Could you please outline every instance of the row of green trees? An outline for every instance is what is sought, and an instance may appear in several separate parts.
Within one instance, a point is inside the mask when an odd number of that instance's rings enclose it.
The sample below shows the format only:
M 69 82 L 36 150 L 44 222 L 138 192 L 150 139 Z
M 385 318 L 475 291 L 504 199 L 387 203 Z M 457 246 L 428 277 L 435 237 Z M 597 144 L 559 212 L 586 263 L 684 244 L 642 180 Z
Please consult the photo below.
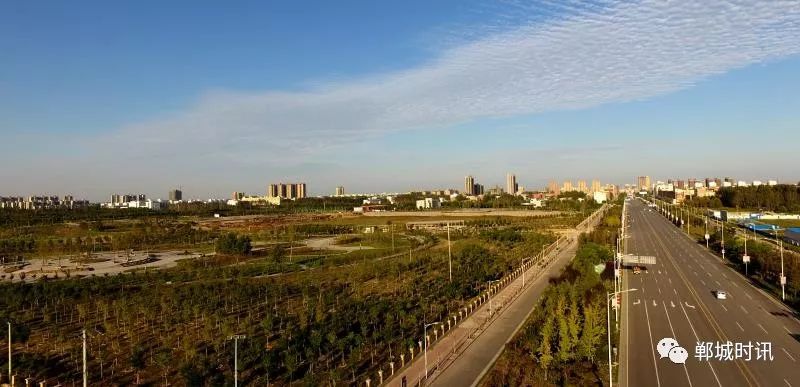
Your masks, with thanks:
M 770 211 L 792 212 L 796 212 L 800 211 L 800 186 L 794 185 L 779 185 L 771 186 L 762 185 L 758 186 L 738 187 L 726 187 L 719 190 L 717 194 L 723 206 L 733 208 L 762 209 Z
M 572 262 L 557 278 L 551 280 L 551 286 L 547 288 L 520 333 L 506 346 L 506 350 L 497 362 L 484 382 L 484 386 L 501 386 L 600 385 L 607 378 L 605 356 L 607 350 L 605 316 L 606 294 L 610 286 L 608 281 L 613 272 L 607 269 L 598 273 L 596 266 L 613 261 L 613 247 L 621 221 L 621 197 L 616 204 L 609 209 L 600 223 L 592 232 L 583 234 L 579 237 L 579 247 Z
M 542 296 L 537 307 L 520 332 L 507 347 L 503 355 L 492 370 L 485 386 L 530 385 L 602 385 L 606 347 L 605 298 L 607 287 L 600 275 L 594 269 L 595 265 L 609 261 L 613 258 L 613 252 L 607 247 L 588 242 L 579 248 L 573 262 L 559 277 L 551 281 L 551 285 Z

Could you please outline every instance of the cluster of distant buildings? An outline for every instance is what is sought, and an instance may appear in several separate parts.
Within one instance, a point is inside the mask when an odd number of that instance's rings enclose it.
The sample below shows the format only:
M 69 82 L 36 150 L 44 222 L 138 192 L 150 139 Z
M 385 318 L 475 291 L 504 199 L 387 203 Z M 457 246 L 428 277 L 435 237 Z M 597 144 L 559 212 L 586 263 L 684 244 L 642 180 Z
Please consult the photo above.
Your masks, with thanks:
M 565 180 L 560 186 L 556 180 L 552 180 L 548 183 L 547 192 L 552 195 L 558 195 L 562 193 L 575 192 L 580 192 L 589 196 L 599 203 L 605 202 L 618 195 L 620 190 L 619 186 L 612 184 L 607 184 L 603 185 L 599 179 L 592 179 L 588 185 L 586 180 L 577 180 L 576 185 L 570 180 Z
M 649 176 L 639 176 L 636 180 L 636 189 L 644 193 L 650 192 L 656 197 L 676 203 L 680 203 L 691 197 L 714 197 L 719 189 L 729 187 L 773 186 L 778 185 L 778 181 L 773 179 L 764 181 L 760 180 L 747 181 L 741 180 L 736 180 L 728 177 L 722 178 L 710 178 L 698 179 L 694 178 L 684 179 L 669 179 L 666 181 L 657 181 L 652 183 Z
M 5 209 L 39 210 L 42 209 L 73 209 L 86 208 L 90 204 L 88 200 L 75 200 L 72 195 L 66 195 L 60 198 L 57 196 L 39 196 L 17 197 L 0 197 L 0 208 Z
M 265 196 L 251 195 L 247 195 L 242 192 L 233 192 L 231 199 L 226 202 L 230 205 L 236 205 L 240 202 L 245 202 L 255 204 L 265 204 L 280 205 L 282 200 L 293 200 L 307 198 L 307 187 L 306 183 L 277 183 L 267 185 L 267 191 Z
M 147 198 L 145 194 L 112 194 L 110 202 L 101 203 L 101 207 L 106 208 L 129 209 L 138 208 L 154 210 L 160 210 L 166 208 L 168 203 L 160 200 L 152 200 Z M 180 191 L 177 191 L 180 197 Z
M 561 187 L 555 181 L 551 181 L 547 189 L 542 191 L 528 191 L 518 183 L 516 174 L 508 173 L 506 177 L 506 187 L 496 186 L 486 189 L 483 184 L 478 183 L 473 175 L 464 176 L 464 187 L 462 191 L 452 189 L 412 192 L 424 196 L 415 202 L 416 209 L 423 210 L 440 208 L 446 202 L 456 200 L 460 197 L 467 200 L 476 201 L 488 196 L 493 197 L 507 194 L 523 198 L 522 205 L 536 208 L 544 206 L 545 202 L 552 199 L 563 192 L 580 191 L 586 193 L 592 199 L 599 203 L 607 201 L 619 194 L 619 187 L 612 184 L 601 185 L 599 180 L 593 180 L 589 187 L 584 180 L 579 180 L 577 186 L 573 186 L 571 181 L 565 181 Z M 396 194 L 391 195 L 376 195 L 364 200 L 363 205 L 354 208 L 354 212 L 361 213 L 386 210 L 387 205 L 393 204 Z M 337 187 L 337 195 L 344 194 L 343 188 Z

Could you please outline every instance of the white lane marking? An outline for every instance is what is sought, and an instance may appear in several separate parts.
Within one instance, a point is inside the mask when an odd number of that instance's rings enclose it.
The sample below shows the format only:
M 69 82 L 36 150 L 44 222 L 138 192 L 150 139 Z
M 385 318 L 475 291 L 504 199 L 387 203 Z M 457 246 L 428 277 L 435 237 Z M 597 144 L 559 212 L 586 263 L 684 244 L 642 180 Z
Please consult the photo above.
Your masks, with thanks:
M 719 286 L 721 286 L 721 283 L 719 281 L 715 280 L 715 283 Z
M 700 280 L 704 287 L 705 285 L 706 287 L 706 283 L 702 280 Z
M 671 278 L 668 278 L 668 281 L 671 285 L 672 283 Z
M 795 358 L 787 351 L 786 350 L 785 348 L 781 348 L 788 357 L 794 362 L 796 362 Z
M 670 304 L 672 308 L 675 308 L 675 305 L 673 301 L 670 301 Z
M 724 305 L 720 304 L 721 307 L 727 312 L 728 311 L 726 307 Z
M 748 298 L 752 300 L 753 299 L 752 296 L 750 296 L 746 291 L 745 294 Z
M 687 302 L 685 302 L 686 307 L 690 308 L 695 309 L 695 306 L 691 305 Z
M 665 304 L 662 304 L 664 308 L 665 314 L 667 318 L 673 337 L 673 338 L 677 338 L 672 323 L 671 325 L 671 320 L 667 309 Z M 688 367 L 687 369 L 685 362 L 683 365 L 687 378 L 690 387 L 692 387 L 692 384 L 691 379 L 688 372 Z
M 757 324 L 761 330 L 768 334 L 767 330 L 759 323 Z
M 725 273 L 723 273 L 725 272 L 721 273 L 723 277 L 727 279 L 727 277 Z
M 792 332 L 784 326 L 782 326 L 785 331 L 790 334 L 792 334 Z
M 748 314 L 747 310 L 741 305 L 739 305 L 740 309 L 746 314 Z
M 674 288 L 673 287 L 674 294 L 677 295 L 677 290 Z
M 695 271 L 693 272 L 695 276 L 697 276 L 697 272 Z
M 658 370 L 657 362 L 655 356 L 656 349 L 655 346 L 656 345 L 653 339 L 652 334 L 651 327 L 649 319 L 649 315 L 646 302 L 645 304 L 646 318 L 651 344 L 653 348 L 652 355 L 653 362 L 656 374 L 657 382 L 657 386 L 660 387 L 660 380 Z M 655 301 L 653 301 L 653 302 L 655 306 Z
M 710 272 L 706 272 L 706 273 L 710 278 L 712 276 Z
M 657 306 L 657 304 L 655 300 L 652 300 L 653 306 Z
M 734 286 L 738 288 L 739 287 L 737 283 L 735 282 L 731 282 Z
M 785 379 L 783 379 L 787 386 L 792 387 L 792 385 Z
M 659 294 L 662 294 L 662 291 L 660 287 L 658 288 Z
M 736 324 L 743 333 L 744 331 L 744 330 L 742 326 L 737 322 L 736 323 Z

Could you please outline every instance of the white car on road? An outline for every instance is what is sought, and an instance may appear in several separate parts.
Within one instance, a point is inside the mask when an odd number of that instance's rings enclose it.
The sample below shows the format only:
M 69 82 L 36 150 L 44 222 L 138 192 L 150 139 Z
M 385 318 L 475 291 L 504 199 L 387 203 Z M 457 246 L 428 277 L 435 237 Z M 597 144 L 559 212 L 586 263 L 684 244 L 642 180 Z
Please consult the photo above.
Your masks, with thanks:
M 717 290 L 715 293 L 716 298 L 722 300 L 727 299 L 727 294 L 726 292 L 721 290 Z

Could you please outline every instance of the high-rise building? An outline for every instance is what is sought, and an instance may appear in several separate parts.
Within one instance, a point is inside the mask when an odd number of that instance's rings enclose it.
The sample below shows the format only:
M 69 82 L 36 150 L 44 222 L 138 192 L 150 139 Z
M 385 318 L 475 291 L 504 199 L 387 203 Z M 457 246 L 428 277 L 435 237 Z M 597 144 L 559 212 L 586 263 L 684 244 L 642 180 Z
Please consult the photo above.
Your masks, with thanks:
M 236 201 L 240 200 L 245 197 L 245 193 L 243 192 L 233 192 L 232 195 L 232 200 Z
M 284 198 L 288 197 L 288 187 L 287 185 L 283 183 L 279 183 L 278 186 L 278 196 L 282 198 Z
M 473 186 L 472 193 L 473 191 L 473 195 L 484 195 L 485 192 L 484 187 L 482 184 L 475 183 Z
M 169 200 L 172 201 L 181 201 L 182 199 L 182 191 L 179 189 L 174 189 L 170 191 L 169 192 Z
M 506 188 L 506 192 L 509 194 L 514 195 L 517 193 L 518 189 L 518 185 L 516 181 L 516 177 L 514 174 L 508 173 L 507 175 Z
M 591 185 L 591 191 L 592 193 L 601 191 L 602 190 L 601 183 L 599 180 L 595 179 L 593 179 Z
M 284 199 L 294 199 L 307 197 L 307 188 L 306 183 L 279 183 L 277 184 L 269 184 L 267 191 L 267 196 L 273 198 L 278 197 Z
M 561 190 L 562 194 L 564 192 L 569 192 L 574 191 L 574 189 L 571 181 L 569 180 L 565 180 L 563 183 Z
M 648 192 L 651 188 L 651 184 L 650 177 L 648 176 L 640 176 L 639 175 L 638 180 L 637 188 L 641 190 L 648 190 Z
M 559 192 L 559 187 L 557 181 L 551 179 L 548 185 L 548 192 L 554 194 L 558 194 Z
M 337 186 L 335 190 L 335 196 L 342 196 L 345 194 L 344 187 L 342 186 Z
M 470 175 L 469 175 L 465 177 L 464 190 L 464 194 L 469 196 L 476 195 L 475 190 L 475 179 Z
M 587 193 L 588 192 L 587 188 L 587 184 L 585 180 L 578 180 L 578 191 L 581 192 Z
M 267 192 L 267 196 L 272 198 L 277 197 L 279 197 L 279 191 L 278 184 L 269 184 L 268 187 Z

